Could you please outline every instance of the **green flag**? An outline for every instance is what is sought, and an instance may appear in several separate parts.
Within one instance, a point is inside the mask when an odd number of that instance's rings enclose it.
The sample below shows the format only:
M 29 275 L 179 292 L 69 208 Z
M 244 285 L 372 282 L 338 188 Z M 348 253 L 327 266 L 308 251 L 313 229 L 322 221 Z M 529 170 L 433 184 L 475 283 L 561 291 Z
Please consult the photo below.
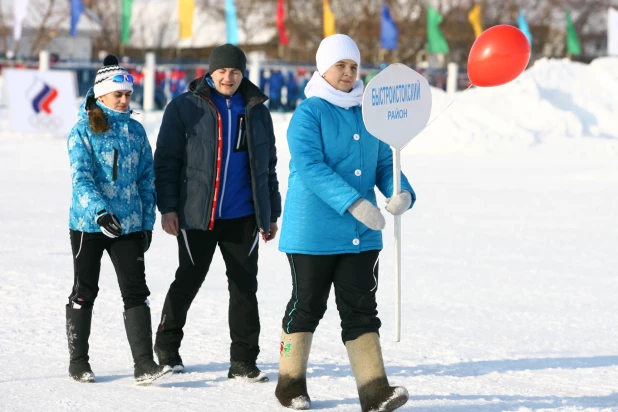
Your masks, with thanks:
M 122 18 L 121 27 L 121 44 L 128 44 L 130 40 L 130 36 L 131 34 L 130 30 L 131 20 L 132 4 L 133 0 L 122 0 L 122 10 L 121 14 Z
M 571 17 L 570 9 L 566 9 L 567 29 L 567 54 L 577 56 L 581 55 L 581 48 L 579 40 L 574 26 Z
M 449 46 L 439 27 L 444 18 L 433 7 L 429 6 L 427 9 L 427 35 L 428 49 L 429 53 L 436 53 L 449 54 Z

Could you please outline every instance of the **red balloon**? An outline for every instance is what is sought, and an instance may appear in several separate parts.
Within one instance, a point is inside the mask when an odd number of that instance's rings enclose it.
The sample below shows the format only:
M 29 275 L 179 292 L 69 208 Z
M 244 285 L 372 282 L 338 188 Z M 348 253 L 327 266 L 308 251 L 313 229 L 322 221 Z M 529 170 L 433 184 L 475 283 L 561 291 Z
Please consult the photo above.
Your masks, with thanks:
M 497 25 L 486 30 L 477 38 L 472 47 L 468 59 L 468 76 L 472 84 L 485 87 L 503 85 L 517 78 L 526 68 L 530 59 L 530 44 L 524 33 L 512 25 Z

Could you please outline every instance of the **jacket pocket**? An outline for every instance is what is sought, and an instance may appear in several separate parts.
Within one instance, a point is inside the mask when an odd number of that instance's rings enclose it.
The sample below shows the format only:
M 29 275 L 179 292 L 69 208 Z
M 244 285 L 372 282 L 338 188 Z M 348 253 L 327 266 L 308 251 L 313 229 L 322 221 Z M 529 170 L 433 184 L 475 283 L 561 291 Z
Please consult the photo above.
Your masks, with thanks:
M 112 181 L 116 181 L 118 177 L 118 158 L 119 156 L 118 149 L 114 148 L 113 163 L 112 177 Z
M 246 115 L 242 114 L 238 116 L 236 128 L 236 133 L 234 145 L 234 152 L 248 151 L 247 141 L 246 126 L 246 121 L 245 116 Z

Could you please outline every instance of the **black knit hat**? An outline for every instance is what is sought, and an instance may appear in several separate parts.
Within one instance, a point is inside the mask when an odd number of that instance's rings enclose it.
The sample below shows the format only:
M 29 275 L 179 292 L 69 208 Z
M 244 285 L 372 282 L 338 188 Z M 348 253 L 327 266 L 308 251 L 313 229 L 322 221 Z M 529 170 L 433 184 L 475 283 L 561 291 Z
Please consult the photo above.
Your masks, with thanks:
M 209 72 L 211 73 L 222 68 L 234 68 L 239 70 L 244 76 L 246 69 L 246 57 L 244 53 L 240 48 L 228 43 L 218 47 L 213 50 L 210 56 L 209 63 Z

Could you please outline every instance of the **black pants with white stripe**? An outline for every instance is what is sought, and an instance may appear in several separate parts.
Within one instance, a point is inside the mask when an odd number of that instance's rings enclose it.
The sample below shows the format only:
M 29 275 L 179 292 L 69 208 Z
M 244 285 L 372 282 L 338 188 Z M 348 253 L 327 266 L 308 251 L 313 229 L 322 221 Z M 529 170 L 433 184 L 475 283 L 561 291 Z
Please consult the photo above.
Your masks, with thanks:
M 173 282 L 170 287 L 163 307 L 161 321 L 157 331 L 156 346 L 167 351 L 176 351 L 180 347 L 188 311 L 207 274 L 217 246 L 220 250 L 225 263 L 229 294 L 229 307 L 228 318 L 231 341 L 230 355 L 232 360 L 256 361 L 259 351 L 259 340 L 260 326 L 257 297 L 258 247 L 259 234 L 254 215 L 244 218 L 216 220 L 212 231 L 195 230 L 182 230 L 177 238 L 179 249 L 179 265 Z
M 72 248 L 74 268 L 74 282 L 71 294 L 69 298 L 69 306 L 74 308 L 85 307 L 92 307 L 99 291 L 98 287 L 102 255 L 106 250 L 110 257 L 115 269 L 124 305 L 125 311 L 133 307 L 145 304 L 150 292 L 146 284 L 142 232 L 136 232 L 111 239 L 101 233 L 90 233 L 70 230 L 70 239 Z
M 287 305 L 286 312 L 282 322 L 282 328 L 288 334 L 298 332 L 314 332 L 326 311 L 331 285 L 334 285 L 337 308 L 341 319 L 342 332 L 341 336 L 344 343 L 355 339 L 365 333 L 374 332 L 378 333 L 381 323 L 377 315 L 376 293 L 378 285 L 378 250 L 351 254 L 317 255 L 287 254 L 291 269 L 293 290 L 291 298 Z

